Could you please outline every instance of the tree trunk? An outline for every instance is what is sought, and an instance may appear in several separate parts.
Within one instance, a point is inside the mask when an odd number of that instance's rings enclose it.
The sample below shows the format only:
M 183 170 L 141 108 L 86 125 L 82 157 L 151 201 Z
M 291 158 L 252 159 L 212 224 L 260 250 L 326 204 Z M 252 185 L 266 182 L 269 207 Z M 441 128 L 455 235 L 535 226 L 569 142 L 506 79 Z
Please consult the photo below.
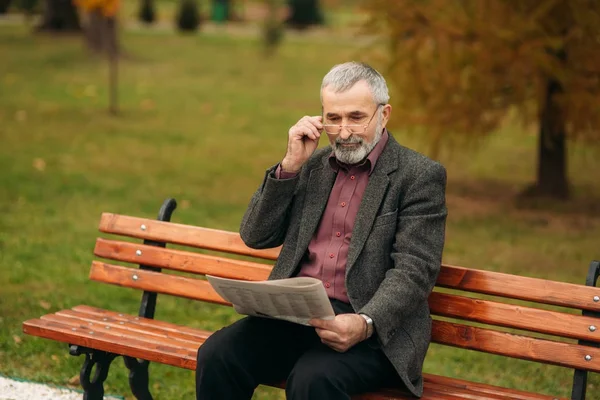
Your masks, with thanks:
M 81 27 L 77 11 L 71 0 L 45 0 L 44 12 L 41 24 L 36 28 L 38 31 L 57 32 L 81 32 Z
M 11 1 L 12 0 L 0 0 L 0 14 L 6 14 L 10 5 Z
M 305 29 L 313 25 L 318 25 L 323 24 L 323 16 L 319 6 L 319 0 L 289 0 L 290 15 L 286 22 L 288 26 L 297 29 Z
M 547 83 L 546 96 L 540 118 L 540 131 L 538 145 L 538 163 L 537 180 L 534 191 L 539 195 L 562 199 L 568 198 L 569 194 L 569 188 L 567 174 L 566 133 L 566 128 L 564 114 L 560 104 L 557 103 L 556 96 L 563 92 L 562 86 L 556 79 L 549 79 Z
M 114 17 L 107 17 L 102 14 L 100 10 L 94 10 L 87 13 L 87 22 L 85 32 L 86 40 L 88 48 L 93 52 L 98 54 L 117 55 L 119 52 L 117 36 L 117 25 Z

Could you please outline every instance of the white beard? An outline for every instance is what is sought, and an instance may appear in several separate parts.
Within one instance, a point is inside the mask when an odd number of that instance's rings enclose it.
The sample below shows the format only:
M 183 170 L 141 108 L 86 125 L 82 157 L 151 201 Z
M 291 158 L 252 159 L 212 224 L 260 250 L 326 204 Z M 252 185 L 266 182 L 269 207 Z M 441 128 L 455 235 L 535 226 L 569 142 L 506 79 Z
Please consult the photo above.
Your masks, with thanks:
M 371 143 L 365 143 L 362 137 L 353 135 L 346 139 L 337 138 L 334 143 L 331 144 L 336 158 L 339 162 L 350 165 L 358 164 L 365 159 L 381 139 L 383 132 L 381 121 L 381 113 L 377 120 L 375 137 Z M 358 148 L 352 149 L 346 148 L 341 144 L 359 144 Z

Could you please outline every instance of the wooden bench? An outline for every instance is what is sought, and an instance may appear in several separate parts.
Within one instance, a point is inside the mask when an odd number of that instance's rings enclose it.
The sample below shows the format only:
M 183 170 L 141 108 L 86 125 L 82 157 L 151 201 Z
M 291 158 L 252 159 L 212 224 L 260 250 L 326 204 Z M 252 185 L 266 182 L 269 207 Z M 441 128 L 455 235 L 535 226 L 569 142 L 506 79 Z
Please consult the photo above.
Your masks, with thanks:
M 157 293 L 226 305 L 205 280 L 169 273 L 162 273 L 162 269 L 248 280 L 262 280 L 267 278 L 271 266 L 226 255 L 210 255 L 191 250 L 204 249 L 267 260 L 277 259 L 279 249 L 255 250 L 246 247 L 237 233 L 209 229 L 168 222 L 177 204 L 171 198 L 162 205 L 158 221 L 106 213 L 101 216 L 100 232 L 142 239 L 143 243 L 97 238 L 94 254 L 104 259 L 141 265 L 138 269 L 115 265 L 102 261 L 93 261 L 90 274 L 92 280 L 143 290 L 142 302 L 138 316 L 81 305 L 24 322 L 23 331 L 28 334 L 68 343 L 72 355 L 86 354 L 80 380 L 88 400 L 101 399 L 110 363 L 118 356 L 123 356 L 130 373 L 130 386 L 137 399 L 151 399 L 148 383 L 148 365 L 150 361 L 195 370 L 197 349 L 212 332 L 153 320 Z M 434 319 L 432 341 L 439 344 L 565 367 L 574 370 L 572 399 L 585 399 L 587 372 L 600 372 L 600 289 L 596 285 L 600 271 L 600 263 L 593 261 L 590 267 L 586 285 L 578 285 L 447 265 L 443 265 L 436 287 L 430 298 L 430 305 Z M 426 374 L 423 399 L 480 399 L 484 400 L 515 399 L 538 400 L 556 397 L 487 385 L 446 377 Z M 409 395 L 397 389 L 384 389 L 379 392 L 356 396 L 355 399 L 409 399 Z M 557 311 L 534 307 L 531 303 L 561 306 Z M 166 243 L 188 246 L 190 251 L 164 248 Z M 514 299 L 525 300 L 527 305 L 515 304 Z M 95 365 L 96 371 L 93 378 L 90 373 Z

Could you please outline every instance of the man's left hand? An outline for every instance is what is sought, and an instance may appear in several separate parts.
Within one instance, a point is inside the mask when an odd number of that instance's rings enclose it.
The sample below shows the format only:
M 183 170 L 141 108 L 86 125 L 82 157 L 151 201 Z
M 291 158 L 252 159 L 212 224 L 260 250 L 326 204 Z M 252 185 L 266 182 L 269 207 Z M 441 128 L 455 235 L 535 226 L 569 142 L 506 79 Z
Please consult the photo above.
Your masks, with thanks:
M 309 321 L 310 325 L 316 328 L 316 331 L 322 342 L 331 348 L 339 352 L 344 352 L 366 338 L 366 320 L 357 314 L 339 314 L 333 320 L 313 319 Z

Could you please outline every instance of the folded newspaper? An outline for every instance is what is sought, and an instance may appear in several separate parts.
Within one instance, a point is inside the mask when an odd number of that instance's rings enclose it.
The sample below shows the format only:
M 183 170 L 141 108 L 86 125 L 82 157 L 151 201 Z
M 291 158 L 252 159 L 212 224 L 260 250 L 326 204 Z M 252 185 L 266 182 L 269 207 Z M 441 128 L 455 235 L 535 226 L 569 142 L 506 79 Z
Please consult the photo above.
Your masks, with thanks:
M 206 275 L 209 282 L 215 290 L 222 298 L 231 303 L 236 311 L 241 314 L 285 320 L 304 325 L 309 325 L 308 321 L 313 318 L 326 319 L 333 319 L 335 314 L 321 281 L 315 278 L 307 277 L 297 277 L 285 279 L 261 281 L 247 281 L 224 278 Z

